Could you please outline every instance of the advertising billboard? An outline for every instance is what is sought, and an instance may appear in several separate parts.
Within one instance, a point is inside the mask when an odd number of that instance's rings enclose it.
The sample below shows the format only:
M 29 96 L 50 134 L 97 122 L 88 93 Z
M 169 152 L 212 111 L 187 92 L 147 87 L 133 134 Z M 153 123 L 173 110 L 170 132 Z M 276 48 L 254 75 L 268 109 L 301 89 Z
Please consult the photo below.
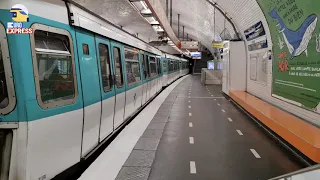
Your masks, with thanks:
M 320 49 L 320 27 L 318 21 L 318 17 L 320 14 L 320 0 L 308 0 L 304 1 L 292 0 L 257 0 L 267 20 L 271 35 L 273 47 L 272 95 L 277 98 L 296 105 L 314 112 L 320 113 Z
M 257 23 L 244 31 L 244 33 L 246 37 L 247 41 L 250 41 L 257 38 L 265 35 L 265 33 L 266 35 L 265 30 L 263 26 L 263 24 L 261 21 Z

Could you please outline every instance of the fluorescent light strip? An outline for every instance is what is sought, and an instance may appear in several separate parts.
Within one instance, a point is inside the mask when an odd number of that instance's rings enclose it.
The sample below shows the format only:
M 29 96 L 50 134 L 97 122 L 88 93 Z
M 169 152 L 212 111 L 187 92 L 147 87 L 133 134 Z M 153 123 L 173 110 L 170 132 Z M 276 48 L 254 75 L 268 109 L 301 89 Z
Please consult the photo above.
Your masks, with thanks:
M 140 1 L 141 5 L 142 3 L 143 8 L 147 10 L 148 8 L 144 1 Z

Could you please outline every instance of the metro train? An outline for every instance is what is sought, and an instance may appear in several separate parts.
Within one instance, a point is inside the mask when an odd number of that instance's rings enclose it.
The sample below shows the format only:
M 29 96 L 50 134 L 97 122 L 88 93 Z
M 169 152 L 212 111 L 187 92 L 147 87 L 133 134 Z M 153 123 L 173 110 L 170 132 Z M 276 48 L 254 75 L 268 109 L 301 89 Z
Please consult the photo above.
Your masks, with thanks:
M 94 151 L 152 99 L 163 88 L 182 76 L 188 74 L 188 60 L 165 53 L 151 46 L 74 3 L 49 0 L 1 0 L 0 5 L 0 39 L 1 43 L 0 54 L 1 85 L 0 94 L 0 180 L 40 180 L 51 179 L 90 156 Z M 23 23 L 24 28 L 32 28 L 32 34 L 6 34 L 7 23 L 13 21 L 9 11 L 14 5 L 22 3 L 29 10 L 14 8 L 23 14 L 28 21 Z

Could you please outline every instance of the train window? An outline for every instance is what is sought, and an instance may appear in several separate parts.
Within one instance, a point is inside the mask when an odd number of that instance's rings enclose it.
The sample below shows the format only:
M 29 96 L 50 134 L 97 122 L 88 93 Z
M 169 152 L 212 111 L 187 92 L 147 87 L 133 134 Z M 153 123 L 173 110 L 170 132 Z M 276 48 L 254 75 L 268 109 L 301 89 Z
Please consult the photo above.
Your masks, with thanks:
M 78 95 L 74 60 L 73 51 L 72 38 L 68 31 L 38 24 L 35 24 L 31 27 L 34 29 L 34 33 L 30 35 L 31 37 L 31 43 L 32 49 L 35 78 L 37 97 L 38 102 L 41 107 L 46 109 L 55 107 L 74 103 Z
M 105 92 L 110 91 L 112 88 L 110 82 L 111 81 L 110 76 L 111 72 L 110 61 L 109 49 L 108 45 L 107 45 L 100 43 L 99 46 L 100 65 L 101 71 L 101 75 L 102 83 L 104 91 Z
M 84 44 L 82 45 L 83 49 L 83 54 L 85 55 L 89 55 L 89 48 L 88 44 Z
M 0 108 L 3 109 L 8 106 L 9 102 L 8 95 L 8 90 L 6 80 L 5 70 L 3 62 L 4 62 L 3 59 L 2 48 L 0 43 L 0 81 L 1 85 L 0 83 L 1 88 L 0 93 Z
M 167 66 L 166 61 L 162 61 L 163 67 L 163 71 L 164 73 L 167 72 Z
M 7 42 L 6 34 L 4 26 L 0 23 L 0 113 L 1 115 L 6 114 L 10 112 L 14 109 L 16 102 L 14 87 L 12 76 L 12 72 L 9 54 Z M 1 157 L 0 159 L 0 164 L 1 162 Z
M 149 63 L 150 65 L 149 60 L 149 56 L 145 55 L 146 63 L 146 70 L 147 74 L 146 77 L 149 78 L 150 76 L 150 68 Z
M 175 71 L 175 61 L 172 61 L 172 62 L 173 69 L 171 70 Z
M 171 67 L 172 65 L 171 70 L 172 71 L 174 71 L 174 61 L 171 61 Z
M 115 67 L 116 80 L 116 84 L 118 88 L 122 87 L 123 85 L 123 77 L 122 64 L 121 59 L 120 48 L 116 47 L 115 46 L 113 50 L 114 56 L 114 60 L 116 68 Z
M 161 74 L 160 60 L 161 59 L 157 58 L 157 69 L 158 69 L 157 73 L 160 74 Z
M 155 57 L 150 57 L 150 69 L 151 77 L 155 77 L 157 74 L 156 61 Z
M 142 71 L 144 79 L 146 79 L 146 74 L 147 74 L 146 70 L 146 66 L 145 55 L 141 54 L 142 60 Z
M 141 81 L 140 69 L 139 64 L 139 57 L 138 59 L 139 54 L 137 50 L 133 50 L 128 48 L 125 48 L 126 69 L 127 75 L 127 81 L 129 86 L 140 83 Z
M 174 65 L 173 61 L 170 60 L 169 67 L 169 72 L 170 72 L 174 71 Z

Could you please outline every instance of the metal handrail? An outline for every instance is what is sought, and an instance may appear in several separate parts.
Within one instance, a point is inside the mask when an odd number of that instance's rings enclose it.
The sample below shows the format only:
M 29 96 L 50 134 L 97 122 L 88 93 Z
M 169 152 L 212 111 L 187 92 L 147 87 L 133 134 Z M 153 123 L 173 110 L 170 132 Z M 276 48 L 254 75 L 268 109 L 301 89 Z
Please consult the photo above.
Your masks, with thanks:
M 320 164 L 316 164 L 318 165 L 311 166 L 297 171 L 283 175 L 270 179 L 271 180 L 278 180 L 291 177 L 295 175 L 304 174 L 309 173 L 307 172 L 311 172 L 315 170 L 319 170 L 320 168 Z

